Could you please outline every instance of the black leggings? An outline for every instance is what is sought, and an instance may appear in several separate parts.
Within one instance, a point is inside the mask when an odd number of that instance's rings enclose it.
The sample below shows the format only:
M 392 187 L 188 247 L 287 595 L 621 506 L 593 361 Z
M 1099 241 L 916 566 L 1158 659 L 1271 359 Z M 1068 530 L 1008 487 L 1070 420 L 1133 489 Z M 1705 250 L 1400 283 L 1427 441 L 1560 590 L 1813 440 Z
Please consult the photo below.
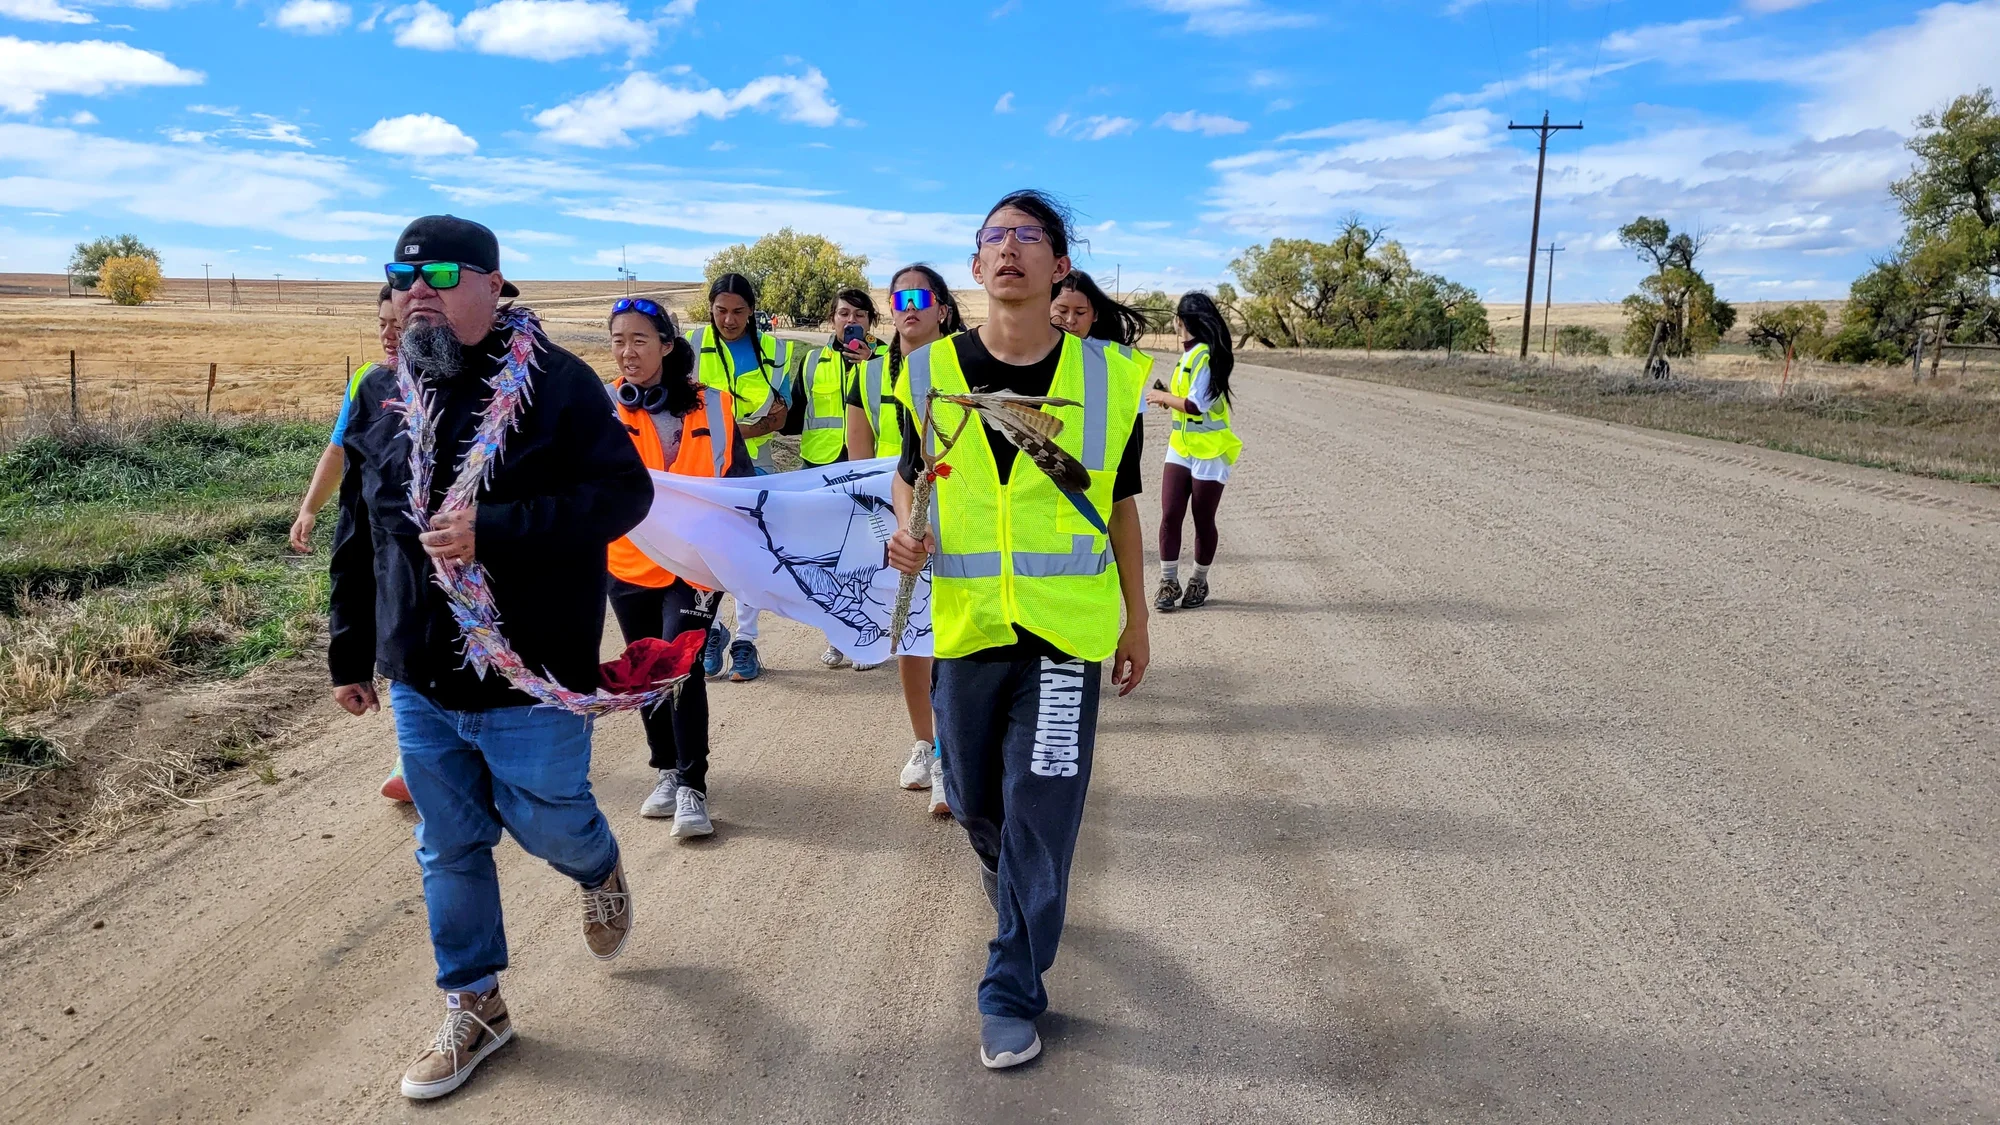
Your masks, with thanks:
M 641 715 L 651 753 L 650 764 L 655 769 L 679 769 L 682 784 L 704 793 L 709 751 L 709 707 L 700 666 L 682 683 L 677 697 Z M 642 636 L 670 640 L 689 630 L 706 631 L 713 620 L 720 594 L 706 594 L 678 579 L 666 587 L 644 587 L 612 578 L 609 585 L 610 605 L 628 644 Z
M 1182 547 L 1182 524 L 1192 501 L 1196 546 L 1196 564 L 1206 566 L 1212 563 L 1217 550 L 1219 539 L 1215 518 L 1224 489 L 1223 482 L 1195 480 L 1188 467 L 1168 462 L 1164 467 L 1162 487 L 1162 520 L 1159 532 L 1159 556 L 1164 561 L 1178 561 Z

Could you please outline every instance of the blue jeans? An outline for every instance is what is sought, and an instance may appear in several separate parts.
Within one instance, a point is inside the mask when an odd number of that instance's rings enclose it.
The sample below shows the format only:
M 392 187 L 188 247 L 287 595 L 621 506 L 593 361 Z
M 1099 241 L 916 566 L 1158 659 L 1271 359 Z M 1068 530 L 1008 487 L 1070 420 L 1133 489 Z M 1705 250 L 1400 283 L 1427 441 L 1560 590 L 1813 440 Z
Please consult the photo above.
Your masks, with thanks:
M 590 787 L 591 731 L 584 718 L 554 708 L 521 706 L 480 711 L 448 711 L 403 683 L 391 683 L 390 693 L 405 779 L 421 821 L 414 829 L 440 989 L 464 989 L 508 967 L 499 884 L 492 853 L 504 827 L 524 849 L 582 885 L 597 886 L 609 878 L 619 859 L 618 847 Z

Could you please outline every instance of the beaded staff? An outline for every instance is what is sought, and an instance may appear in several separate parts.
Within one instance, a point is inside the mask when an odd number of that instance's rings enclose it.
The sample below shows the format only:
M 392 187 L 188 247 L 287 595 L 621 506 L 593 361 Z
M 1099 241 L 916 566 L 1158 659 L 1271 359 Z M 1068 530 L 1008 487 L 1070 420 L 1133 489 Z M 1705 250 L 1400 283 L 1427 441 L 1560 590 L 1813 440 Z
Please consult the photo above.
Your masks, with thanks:
M 500 372 L 486 382 L 492 393 L 453 481 L 434 513 L 428 506 L 437 445 L 434 397 L 420 386 L 406 353 L 399 357 L 397 368 L 398 399 L 385 404 L 403 416 L 410 443 L 409 515 L 421 530 L 429 532 L 434 516 L 470 508 L 500 462 L 507 433 L 516 429 L 533 392 L 531 379 L 541 328 L 531 309 L 516 306 L 503 313 L 499 326 L 510 331 L 507 356 Z M 586 717 L 654 707 L 677 691 L 685 676 L 662 682 L 648 691 L 617 694 L 600 689 L 591 693 L 576 692 L 529 668 L 504 637 L 488 572 L 481 564 L 434 558 L 435 580 L 444 591 L 461 634 L 465 664 L 483 678 L 489 670 L 498 672 L 509 684 L 538 701 Z

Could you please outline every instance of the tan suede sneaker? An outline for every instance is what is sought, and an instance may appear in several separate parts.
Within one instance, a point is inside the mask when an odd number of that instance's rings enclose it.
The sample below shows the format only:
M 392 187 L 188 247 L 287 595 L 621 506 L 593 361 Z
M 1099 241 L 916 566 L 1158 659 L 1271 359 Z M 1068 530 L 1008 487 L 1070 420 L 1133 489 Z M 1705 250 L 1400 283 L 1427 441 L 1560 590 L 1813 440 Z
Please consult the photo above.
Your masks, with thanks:
M 467 1081 L 476 1067 L 489 1055 L 512 1039 L 514 1033 L 508 1011 L 497 987 L 483 995 L 467 991 L 446 992 L 447 1016 L 428 1046 L 408 1067 L 400 1085 L 403 1096 L 413 1099 L 434 1099 L 456 1090 Z
M 600 887 L 583 889 L 584 921 L 584 936 L 592 955 L 601 961 L 615 959 L 622 951 L 632 928 L 633 914 L 632 897 L 623 875 L 622 858 L 608 879 Z

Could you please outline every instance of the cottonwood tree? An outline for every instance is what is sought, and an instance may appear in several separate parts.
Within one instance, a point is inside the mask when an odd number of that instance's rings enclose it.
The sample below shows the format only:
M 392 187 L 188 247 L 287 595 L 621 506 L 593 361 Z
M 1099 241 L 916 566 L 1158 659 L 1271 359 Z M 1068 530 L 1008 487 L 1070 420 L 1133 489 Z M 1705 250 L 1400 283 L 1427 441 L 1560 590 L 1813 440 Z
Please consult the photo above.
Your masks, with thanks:
M 726 273 L 740 273 L 751 279 L 758 289 L 760 310 L 789 317 L 798 324 L 818 323 L 830 315 L 837 293 L 844 288 L 868 289 L 865 271 L 869 260 L 865 255 L 847 254 L 839 244 L 820 235 L 800 233 L 788 226 L 749 245 L 739 244 L 722 249 L 705 262 L 705 278 L 710 281 Z
M 1828 345 L 1827 357 L 1842 360 L 1900 362 L 1927 351 L 1935 374 L 1945 342 L 1992 342 L 2000 325 L 2000 306 L 1993 293 L 2000 282 L 2000 140 L 2000 119 L 1991 90 L 1983 87 L 1915 120 L 1917 133 L 1907 144 L 1916 159 L 1909 175 L 1890 186 L 1906 225 L 1898 250 L 1852 283 L 1842 328 Z
M 164 282 L 158 263 L 152 258 L 136 256 L 116 256 L 105 260 L 100 269 L 99 278 L 102 290 L 115 304 L 129 306 L 141 305 L 155 298 L 164 287 Z
M 1735 322 L 1735 307 L 1717 297 L 1713 287 L 1694 264 L 1707 242 L 1705 235 L 1672 231 L 1666 219 L 1641 216 L 1619 229 L 1619 241 L 1656 270 L 1640 282 L 1639 290 L 1622 301 L 1626 313 L 1625 350 L 1631 354 L 1649 354 L 1656 336 L 1660 339 L 1662 354 L 1679 357 L 1710 351 Z
M 99 288 L 101 271 L 106 261 L 115 257 L 149 259 L 158 267 L 159 256 L 156 250 L 139 240 L 137 236 L 128 233 L 114 236 L 102 236 L 93 240 L 76 244 L 68 268 L 69 276 L 86 289 Z
M 1445 346 L 1485 348 L 1489 338 L 1484 306 L 1468 288 L 1414 268 L 1401 245 L 1350 215 L 1330 242 L 1280 238 L 1245 249 L 1229 266 L 1244 292 L 1218 287 L 1218 298 L 1241 322 L 1245 336 L 1275 347 L 1358 347 L 1400 349 Z

